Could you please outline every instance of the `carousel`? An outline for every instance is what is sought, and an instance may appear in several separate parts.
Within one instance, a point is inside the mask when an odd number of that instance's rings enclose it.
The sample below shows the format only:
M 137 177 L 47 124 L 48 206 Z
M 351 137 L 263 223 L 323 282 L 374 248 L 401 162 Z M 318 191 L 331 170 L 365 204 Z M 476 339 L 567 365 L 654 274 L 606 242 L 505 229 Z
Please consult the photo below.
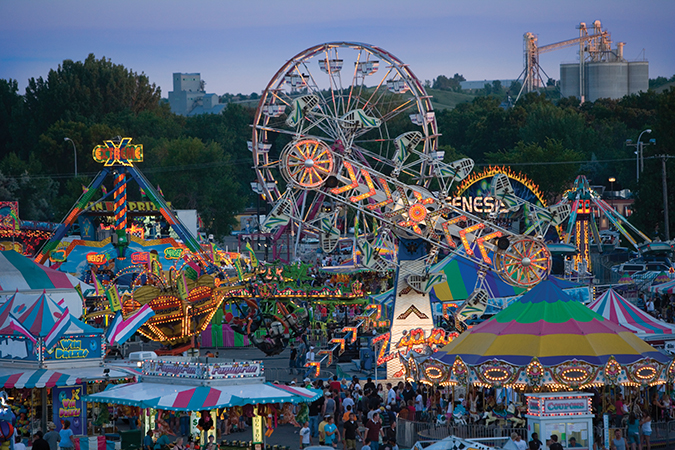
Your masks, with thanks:
M 646 343 L 630 330 L 609 320 L 570 297 L 553 281 L 545 280 L 500 313 L 464 333 L 439 351 L 427 356 L 412 352 L 400 358 L 406 369 L 406 378 L 436 385 L 472 385 L 490 387 L 507 387 L 535 391 L 563 391 L 613 385 L 640 386 L 644 387 L 664 384 L 675 376 L 675 366 L 670 358 Z

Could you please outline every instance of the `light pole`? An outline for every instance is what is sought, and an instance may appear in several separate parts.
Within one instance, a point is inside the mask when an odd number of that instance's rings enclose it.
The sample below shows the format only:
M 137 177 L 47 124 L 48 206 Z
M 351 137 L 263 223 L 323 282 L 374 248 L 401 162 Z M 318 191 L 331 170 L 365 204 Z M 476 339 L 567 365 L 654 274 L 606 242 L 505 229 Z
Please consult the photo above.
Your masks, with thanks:
M 611 177 L 607 180 L 610 182 L 611 186 L 611 191 L 612 195 L 610 204 L 611 204 L 612 209 L 614 209 L 613 199 L 615 194 L 614 193 L 613 184 L 616 180 L 616 178 L 615 177 Z
M 70 141 L 73 147 L 74 153 L 74 169 L 75 177 L 76 179 L 78 175 L 77 168 L 77 158 L 76 147 L 74 141 L 68 137 L 66 137 L 65 136 L 64 141 Z
M 626 143 L 627 146 L 632 146 L 636 147 L 636 178 L 639 183 L 639 177 L 644 168 L 644 163 L 643 148 L 645 144 L 641 142 L 641 138 L 644 133 L 650 134 L 653 131 L 650 129 L 646 129 L 640 133 L 636 144 L 632 144 L 632 140 L 627 138 Z M 655 143 L 653 138 L 647 145 Z

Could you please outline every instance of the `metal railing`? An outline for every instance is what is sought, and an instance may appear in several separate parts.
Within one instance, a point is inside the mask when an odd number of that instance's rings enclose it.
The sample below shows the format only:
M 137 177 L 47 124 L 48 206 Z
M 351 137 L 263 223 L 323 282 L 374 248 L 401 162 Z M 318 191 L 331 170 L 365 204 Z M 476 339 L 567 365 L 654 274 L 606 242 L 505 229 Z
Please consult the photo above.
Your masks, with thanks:
M 433 422 L 416 422 L 397 418 L 397 444 L 402 448 L 412 448 L 417 441 L 440 440 L 451 435 L 465 439 L 471 439 L 481 443 L 481 439 L 488 439 L 485 445 L 494 445 L 494 438 L 509 438 L 512 432 L 516 432 L 526 439 L 527 435 L 527 428 L 513 428 L 489 427 L 484 425 L 474 424 L 457 425 L 451 423 L 440 425 Z
M 675 420 L 667 421 L 652 422 L 651 426 L 652 430 L 652 433 L 650 437 L 651 447 L 656 447 L 661 448 L 665 446 L 666 449 L 670 449 L 674 447 L 675 441 Z M 602 439 L 604 435 L 604 428 L 596 425 L 594 434 Z M 610 427 L 609 432 L 610 444 L 612 439 L 614 439 L 614 431 L 619 428 L 615 427 Z M 627 428 L 621 428 L 624 439 L 627 435 Z M 640 436 L 642 436 L 642 432 L 640 430 Z

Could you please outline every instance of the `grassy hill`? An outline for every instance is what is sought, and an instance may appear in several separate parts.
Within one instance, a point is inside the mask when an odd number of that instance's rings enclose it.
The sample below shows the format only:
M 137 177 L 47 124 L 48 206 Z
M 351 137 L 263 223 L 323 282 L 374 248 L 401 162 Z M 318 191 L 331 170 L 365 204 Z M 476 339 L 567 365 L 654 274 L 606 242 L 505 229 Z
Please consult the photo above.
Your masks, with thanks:
M 670 82 L 668 83 L 667 83 L 654 89 L 656 93 L 662 93 L 669 89 L 671 87 L 675 87 L 675 82 Z
M 432 96 L 432 103 L 434 110 L 454 109 L 456 105 L 472 101 L 477 96 L 470 94 L 453 92 L 453 91 L 438 90 L 430 88 L 426 90 L 429 95 Z

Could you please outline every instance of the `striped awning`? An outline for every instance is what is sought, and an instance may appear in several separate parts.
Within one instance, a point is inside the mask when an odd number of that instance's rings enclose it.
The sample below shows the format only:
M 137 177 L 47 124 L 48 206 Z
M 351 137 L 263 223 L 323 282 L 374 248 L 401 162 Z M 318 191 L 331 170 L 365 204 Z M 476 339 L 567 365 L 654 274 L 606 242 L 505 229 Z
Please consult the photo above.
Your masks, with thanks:
M 39 369 L 37 370 L 30 370 L 2 376 L 0 378 L 0 387 L 7 388 L 37 388 L 61 386 L 69 386 L 81 383 L 81 379 L 74 375 L 66 374 L 57 371 L 45 369 Z
M 146 408 L 150 407 L 164 410 L 191 411 L 209 410 L 219 408 L 261 403 L 299 403 L 312 402 L 322 395 L 321 391 L 303 388 L 297 388 L 269 383 L 259 383 L 211 386 L 195 386 L 141 381 L 143 382 L 113 386 L 101 392 L 83 397 L 85 401 L 90 402 L 120 404 Z

